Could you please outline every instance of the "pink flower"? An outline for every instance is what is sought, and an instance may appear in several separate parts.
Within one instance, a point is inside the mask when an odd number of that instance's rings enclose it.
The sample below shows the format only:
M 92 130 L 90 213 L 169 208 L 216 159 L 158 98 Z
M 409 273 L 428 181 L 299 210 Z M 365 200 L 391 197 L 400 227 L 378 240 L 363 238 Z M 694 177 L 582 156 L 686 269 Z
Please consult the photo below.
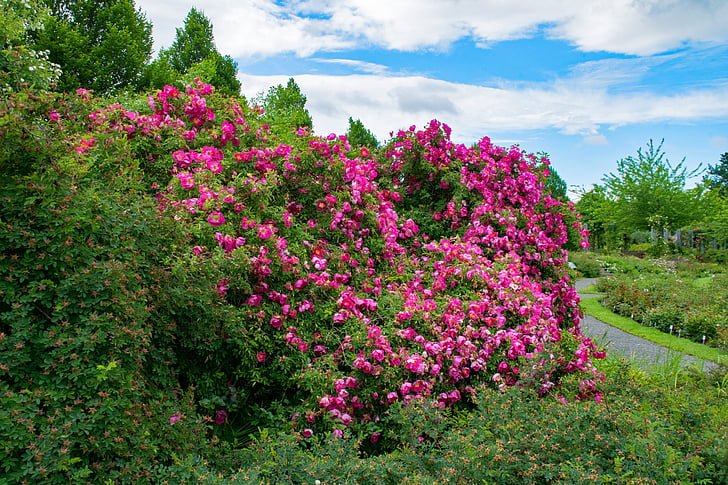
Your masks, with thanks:
M 175 414 L 176 415 L 171 415 L 169 418 L 170 424 L 174 424 L 180 420 L 180 419 L 184 416 Z
M 226 421 L 227 415 L 227 411 L 223 409 L 224 410 L 220 410 L 216 411 L 214 421 L 217 424 L 224 424 Z
M 262 239 L 266 239 L 270 238 L 273 234 L 273 231 L 270 226 L 266 225 L 259 225 L 258 228 L 258 236 Z
M 207 222 L 211 225 L 215 227 L 219 226 L 225 223 L 225 219 L 224 215 L 220 212 L 219 211 L 215 211 L 210 214 L 207 219 Z
M 305 438 L 309 438 L 313 435 L 313 431 L 312 430 L 307 428 L 302 431 L 302 436 Z
M 260 362 L 264 362 L 267 358 L 267 354 L 264 352 L 258 352 L 256 355 L 257 361 Z

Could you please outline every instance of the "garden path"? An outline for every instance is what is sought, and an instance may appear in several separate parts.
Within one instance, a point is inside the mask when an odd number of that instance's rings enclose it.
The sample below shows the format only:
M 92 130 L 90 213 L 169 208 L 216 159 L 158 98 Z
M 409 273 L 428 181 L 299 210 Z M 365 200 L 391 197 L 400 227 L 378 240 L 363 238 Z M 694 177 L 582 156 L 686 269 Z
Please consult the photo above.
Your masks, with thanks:
M 641 368 L 648 370 L 654 366 L 674 362 L 679 359 L 680 364 L 685 366 L 694 365 L 705 370 L 709 370 L 718 366 L 715 362 L 701 360 L 689 355 L 677 352 L 626 332 L 599 320 L 590 315 L 585 315 L 581 323 L 584 334 L 594 339 L 609 350 L 615 351 L 630 359 L 637 361 Z M 595 283 L 597 278 L 576 280 L 575 287 L 578 292 L 582 289 Z M 599 295 L 577 293 L 580 298 L 594 297 Z

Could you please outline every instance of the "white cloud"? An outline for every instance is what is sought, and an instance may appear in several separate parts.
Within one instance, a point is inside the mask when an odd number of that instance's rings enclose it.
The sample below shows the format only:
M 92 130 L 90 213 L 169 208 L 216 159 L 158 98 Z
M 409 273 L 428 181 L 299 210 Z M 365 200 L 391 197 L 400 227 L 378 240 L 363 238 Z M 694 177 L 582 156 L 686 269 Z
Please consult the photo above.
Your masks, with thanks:
M 592 135 L 584 136 L 584 142 L 590 145 L 608 145 L 608 141 L 606 137 L 604 135 L 598 134 L 594 134 L 596 135 Z
M 313 118 L 315 131 L 323 135 L 331 132 L 342 133 L 346 130 L 348 117 L 358 118 L 381 139 L 389 138 L 389 132 L 413 125 L 421 126 L 435 118 L 452 126 L 454 134 L 463 142 L 474 141 L 485 135 L 494 136 L 525 130 L 556 129 L 564 134 L 581 135 L 587 143 L 599 144 L 606 140 L 599 133 L 600 129 L 638 123 L 661 122 L 688 122 L 707 118 L 724 119 L 728 110 L 728 87 L 698 90 L 674 95 L 635 93 L 608 94 L 607 87 L 594 85 L 588 78 L 574 77 L 557 81 L 554 85 L 522 85 L 496 88 L 455 83 L 418 76 L 387 76 L 365 75 L 332 76 L 306 74 L 294 76 L 307 98 L 307 106 Z M 287 76 L 255 76 L 239 74 L 244 92 L 249 98 L 275 84 L 286 84 Z
M 154 35 L 158 47 L 171 45 L 177 28 L 182 26 L 187 11 L 194 6 L 202 10 L 212 23 L 219 50 L 234 57 L 254 57 L 286 52 L 308 57 L 317 52 L 376 45 L 388 49 L 410 51 L 424 49 L 446 50 L 454 41 L 467 37 L 484 46 L 501 41 L 529 37 L 543 29 L 550 37 L 564 40 L 584 51 L 602 51 L 638 55 L 651 55 L 682 47 L 687 44 L 725 42 L 728 38 L 728 1 L 718 0 L 522 0 L 515 3 L 498 0 L 294 0 L 275 2 L 268 0 L 223 0 L 194 2 L 190 0 L 137 0 L 138 6 L 147 13 L 155 28 Z
M 724 149 L 727 145 L 728 147 L 728 138 L 727 138 L 723 136 L 715 136 L 710 138 L 710 143 L 711 147 L 718 149 Z
M 374 74 L 384 74 L 388 70 L 388 66 L 380 64 L 350 59 L 335 59 L 311 58 L 309 60 L 321 63 L 338 64 L 353 68 L 357 71 Z

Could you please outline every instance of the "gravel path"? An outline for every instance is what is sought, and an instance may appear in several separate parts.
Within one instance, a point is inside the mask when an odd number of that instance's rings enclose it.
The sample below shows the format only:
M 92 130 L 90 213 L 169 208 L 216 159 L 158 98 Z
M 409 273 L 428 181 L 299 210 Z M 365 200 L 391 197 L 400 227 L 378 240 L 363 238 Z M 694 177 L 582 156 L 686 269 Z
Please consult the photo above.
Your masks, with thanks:
M 584 334 L 594 339 L 600 344 L 606 346 L 608 350 L 615 351 L 629 359 L 635 359 L 643 369 L 648 369 L 657 364 L 662 364 L 680 359 L 681 366 L 695 365 L 699 368 L 707 370 L 717 367 L 717 363 L 697 359 L 692 356 L 674 351 L 611 326 L 589 315 L 585 315 L 581 323 Z M 579 280 L 575 281 L 575 287 L 578 291 L 595 283 L 597 278 Z M 596 297 L 601 295 L 585 294 L 578 293 L 580 298 Z

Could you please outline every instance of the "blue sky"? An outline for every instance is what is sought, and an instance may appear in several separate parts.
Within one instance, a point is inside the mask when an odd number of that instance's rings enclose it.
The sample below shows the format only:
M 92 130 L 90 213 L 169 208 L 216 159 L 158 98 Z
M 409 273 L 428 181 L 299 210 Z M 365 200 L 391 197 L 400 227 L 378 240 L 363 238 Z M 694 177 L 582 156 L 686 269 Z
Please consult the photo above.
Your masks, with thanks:
M 554 168 L 569 185 L 589 187 L 616 169 L 617 160 L 633 155 L 651 139 L 658 143 L 664 138 L 663 150 L 674 165 L 684 159 L 688 169 L 717 163 L 721 154 L 728 151 L 728 0 L 228 0 L 206 1 L 170 0 L 136 0 L 154 27 L 155 48 L 169 47 L 190 8 L 197 7 L 212 21 L 218 50 L 236 59 L 244 93 L 249 99 L 292 76 L 304 92 L 317 134 L 345 133 L 349 116 L 360 120 L 384 142 L 391 132 L 414 124 L 421 127 L 434 118 L 452 126 L 454 141 L 468 144 L 486 136 L 502 146 L 517 144 L 527 152 L 548 152 Z

